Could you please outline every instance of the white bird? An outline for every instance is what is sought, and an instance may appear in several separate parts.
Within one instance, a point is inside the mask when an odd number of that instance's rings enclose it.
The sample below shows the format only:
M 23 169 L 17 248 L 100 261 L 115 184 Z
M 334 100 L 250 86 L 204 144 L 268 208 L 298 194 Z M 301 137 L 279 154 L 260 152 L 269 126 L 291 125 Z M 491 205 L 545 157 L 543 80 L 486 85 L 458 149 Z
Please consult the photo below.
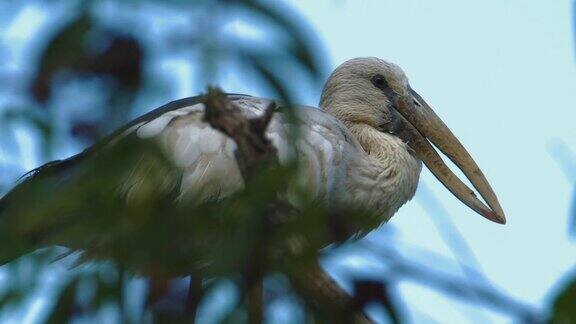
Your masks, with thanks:
M 504 213 L 493 191 L 481 171 L 461 144 L 421 97 L 411 88 L 403 71 L 396 65 L 377 58 L 356 58 L 343 63 L 334 71 L 325 84 L 320 101 L 320 108 L 300 107 L 296 108 L 300 130 L 295 153 L 288 142 L 289 120 L 280 112 L 275 113 L 266 133 L 278 150 L 280 162 L 286 163 L 296 156 L 300 166 L 297 176 L 291 185 L 295 189 L 304 189 L 316 199 L 329 207 L 353 205 L 368 208 L 376 226 L 389 220 L 399 208 L 413 197 L 418 184 L 422 161 L 431 171 L 458 199 L 483 216 L 498 223 L 505 223 Z M 94 147 L 66 160 L 52 162 L 40 168 L 4 197 L 1 203 L 7 211 L 19 187 L 49 177 L 66 179 L 71 169 L 128 137 L 156 141 L 173 161 L 178 178 L 178 202 L 192 197 L 208 199 L 225 197 L 243 188 L 243 181 L 234 156 L 235 142 L 203 121 L 204 107 L 201 97 L 193 97 L 172 102 L 133 121 Z M 244 95 L 229 95 L 229 99 L 248 116 L 260 116 L 271 101 Z M 139 198 L 142 173 L 135 173 L 118 180 L 117 190 L 119 195 L 128 200 Z M 463 172 L 486 202 L 488 207 L 445 165 L 431 143 L 450 158 Z

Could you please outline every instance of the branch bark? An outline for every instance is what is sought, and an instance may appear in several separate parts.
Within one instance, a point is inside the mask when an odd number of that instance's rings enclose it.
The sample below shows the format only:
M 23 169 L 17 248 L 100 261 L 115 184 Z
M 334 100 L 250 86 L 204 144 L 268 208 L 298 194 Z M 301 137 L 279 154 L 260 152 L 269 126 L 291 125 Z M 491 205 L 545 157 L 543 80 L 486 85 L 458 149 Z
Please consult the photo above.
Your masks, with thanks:
M 361 310 L 356 307 L 356 301 L 333 280 L 320 266 L 315 260 L 313 263 L 307 264 L 305 268 L 299 270 L 289 274 L 292 284 L 298 292 L 306 301 L 311 306 L 316 310 L 321 317 L 321 322 L 340 323 L 356 323 L 361 324 L 374 323 Z
M 204 101 L 206 108 L 204 117 L 204 121 L 208 123 L 214 128 L 222 132 L 234 140 L 237 145 L 235 156 L 242 175 L 245 181 L 250 181 L 263 167 L 275 167 L 279 165 L 277 151 L 270 140 L 265 136 L 265 132 L 272 117 L 276 106 L 273 102 L 266 109 L 264 114 L 260 117 L 249 119 L 242 113 L 241 109 L 233 104 L 221 90 L 210 87 L 205 97 Z

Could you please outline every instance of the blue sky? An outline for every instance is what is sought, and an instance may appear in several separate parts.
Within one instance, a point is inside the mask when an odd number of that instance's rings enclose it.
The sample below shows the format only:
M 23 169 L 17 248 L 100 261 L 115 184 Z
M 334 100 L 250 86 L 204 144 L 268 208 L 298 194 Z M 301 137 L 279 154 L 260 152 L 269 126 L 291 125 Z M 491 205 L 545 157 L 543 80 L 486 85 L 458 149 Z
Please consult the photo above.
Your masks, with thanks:
M 572 27 L 572 6 L 569 0 L 547 1 L 491 0 L 483 1 L 415 0 L 393 1 L 296 1 L 291 1 L 311 23 L 325 42 L 334 66 L 350 58 L 360 56 L 377 56 L 397 63 L 406 71 L 412 85 L 432 106 L 470 151 L 496 190 L 508 219 L 508 225 L 500 226 L 486 221 L 463 206 L 425 170 L 422 178 L 442 202 L 456 225 L 468 242 L 488 277 L 515 297 L 536 305 L 542 305 L 561 276 L 565 275 L 574 264 L 575 246 L 567 235 L 567 221 L 572 184 L 576 179 L 567 179 L 551 154 L 562 141 L 572 149 L 576 149 L 575 111 L 576 83 Z M 422 207 L 413 202 L 402 208 L 391 222 L 402 231 L 402 240 L 450 255 Z M 470 320 L 424 289 L 407 285 L 402 288 L 418 301 L 417 310 L 443 322 L 458 322 Z M 504 317 L 493 317 L 497 321 L 507 322 Z
M 376 56 L 399 64 L 406 72 L 413 87 L 424 97 L 467 147 L 494 187 L 507 214 L 508 224 L 504 226 L 493 224 L 478 216 L 459 202 L 432 177 L 428 171 L 424 171 L 422 181 L 442 203 L 449 216 L 465 238 L 488 277 L 516 298 L 538 306 L 545 305 L 557 281 L 573 267 L 576 247 L 567 235 L 568 212 L 575 172 L 568 179 L 551 153 L 557 151 L 561 142 L 576 151 L 575 109 L 576 83 L 572 27 L 572 6 L 569 0 L 541 1 L 497 0 L 474 1 L 438 0 L 434 1 L 416 0 L 391 1 L 375 0 L 354 1 L 314 0 L 288 0 L 309 22 L 324 42 L 332 67 L 350 58 L 361 56 Z M 419 190 L 416 199 L 401 209 L 391 222 L 399 230 L 402 244 L 424 247 L 450 257 L 450 251 L 436 231 L 430 217 L 419 202 L 426 192 Z M 471 309 L 463 305 L 455 308 L 450 301 L 425 288 L 412 284 L 403 284 L 401 288 L 408 300 L 416 321 L 469 322 Z M 6 30 L 7 40 L 26 39 L 18 26 L 43 17 L 41 11 L 30 11 Z M 183 82 L 179 91 L 182 96 L 195 94 L 205 86 Z M 233 77 L 222 85 L 229 91 L 243 91 L 242 80 Z M 317 105 L 319 94 L 310 93 L 307 105 Z M 489 318 L 496 322 L 508 322 L 506 317 L 491 313 Z M 179 67 L 178 62 L 171 62 L 164 67 L 173 71 Z M 33 167 L 36 162 L 30 153 L 25 166 Z M 370 266 L 357 261 L 349 266 L 360 268 Z M 179 71 L 185 79 L 190 71 Z

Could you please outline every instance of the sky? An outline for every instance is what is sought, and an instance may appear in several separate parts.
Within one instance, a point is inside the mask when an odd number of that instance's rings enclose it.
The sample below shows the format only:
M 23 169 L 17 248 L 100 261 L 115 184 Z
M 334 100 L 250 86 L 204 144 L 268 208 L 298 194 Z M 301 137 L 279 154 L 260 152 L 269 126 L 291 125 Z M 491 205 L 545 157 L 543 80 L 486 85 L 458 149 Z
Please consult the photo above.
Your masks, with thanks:
M 545 305 L 559 279 L 568 274 L 573 265 L 576 246 L 566 233 L 574 173 L 568 179 L 554 156 L 563 145 L 576 151 L 576 131 L 574 127 L 576 95 L 574 88 L 576 80 L 572 26 L 572 4 L 569 0 L 546 1 L 495 0 L 477 1 L 440 0 L 436 1 L 413 0 L 395 1 L 321 1 L 289 0 L 311 24 L 325 44 L 334 67 L 348 59 L 361 56 L 376 56 L 399 64 L 407 74 L 411 84 L 429 103 L 469 150 L 493 186 L 506 213 L 508 223 L 503 226 L 488 222 L 464 206 L 439 184 L 428 171 L 423 172 L 422 180 L 443 204 L 450 217 L 465 238 L 487 276 L 497 285 L 518 299 L 536 305 Z M 448 256 L 449 252 L 420 203 L 423 193 L 420 189 L 414 201 L 403 207 L 391 222 L 402 234 L 402 241 L 431 249 Z M 417 312 L 442 322 L 468 322 L 468 318 L 426 289 L 406 284 L 401 289 L 418 300 Z M 491 316 L 495 322 L 508 322 L 505 317 Z
M 566 277 L 574 266 L 575 242 L 569 238 L 567 230 L 572 184 L 576 182 L 576 166 L 564 165 L 573 172 L 565 173 L 555 157 L 563 146 L 576 151 L 576 132 L 574 128 L 576 95 L 573 87 L 576 83 L 572 7 L 570 0 L 540 1 L 498 0 L 473 1 L 441 0 L 432 1 L 418 0 L 389 1 L 379 0 L 348 1 L 344 0 L 285 0 L 305 18 L 323 42 L 332 68 L 348 59 L 361 56 L 374 56 L 397 63 L 404 69 L 412 85 L 428 102 L 468 149 L 492 184 L 506 213 L 508 223 L 503 226 L 489 222 L 464 206 L 436 181 L 426 169 L 422 174 L 422 184 L 414 200 L 402 208 L 390 223 L 399 231 L 401 244 L 424 247 L 450 258 L 451 253 L 422 204 L 432 194 L 441 202 L 448 218 L 453 222 L 467 242 L 486 275 L 494 284 L 521 301 L 542 307 L 548 303 L 559 281 Z M 430 289 L 413 284 L 402 284 L 400 288 L 407 300 L 415 322 L 470 322 L 471 308 L 463 305 L 454 308 L 453 301 L 442 297 Z M 7 33 L 9 37 L 20 38 L 18 23 L 29 23 L 33 16 L 42 13 L 31 11 L 26 19 L 15 21 Z M 492 322 L 507 323 L 509 318 L 490 312 L 485 314 Z M 181 95 L 191 95 L 200 90 L 187 83 L 182 83 Z M 234 78 L 223 85 L 228 91 L 243 90 Z M 316 106 L 320 94 L 311 93 L 304 104 Z M 357 261 L 348 266 L 360 268 L 371 266 Z M 35 159 L 28 159 L 24 164 L 34 167 Z M 182 79 L 191 71 L 181 71 Z M 169 66 L 178 68 L 177 62 Z

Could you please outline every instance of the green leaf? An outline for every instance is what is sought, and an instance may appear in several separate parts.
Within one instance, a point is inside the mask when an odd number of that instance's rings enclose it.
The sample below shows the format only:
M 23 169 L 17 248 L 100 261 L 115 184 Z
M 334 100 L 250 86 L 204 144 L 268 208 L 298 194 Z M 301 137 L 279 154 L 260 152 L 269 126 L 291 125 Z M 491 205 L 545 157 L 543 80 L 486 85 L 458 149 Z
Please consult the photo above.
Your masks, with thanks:
M 551 323 L 560 324 L 567 323 L 576 323 L 576 278 L 573 278 L 564 288 L 558 295 L 555 300 L 553 306 L 553 312 L 551 318 Z

